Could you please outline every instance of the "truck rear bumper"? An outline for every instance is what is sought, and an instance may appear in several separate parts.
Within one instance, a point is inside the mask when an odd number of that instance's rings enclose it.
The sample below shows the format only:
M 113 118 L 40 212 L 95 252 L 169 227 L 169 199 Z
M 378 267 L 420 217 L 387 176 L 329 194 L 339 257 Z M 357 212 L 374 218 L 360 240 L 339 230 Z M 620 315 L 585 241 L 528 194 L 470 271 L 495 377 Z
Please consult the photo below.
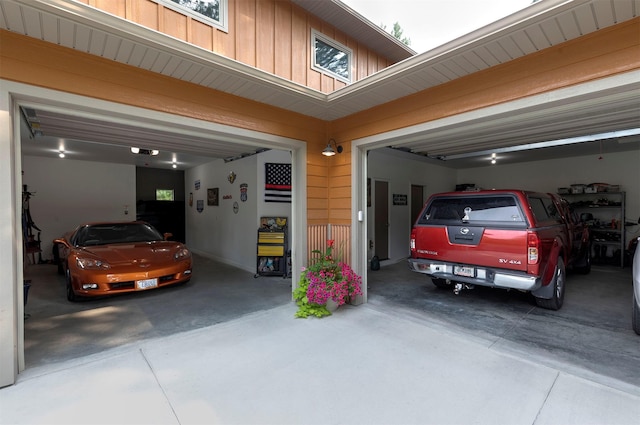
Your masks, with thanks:
M 530 291 L 534 291 L 540 288 L 541 284 L 541 279 L 522 272 L 507 270 L 457 264 L 424 259 L 409 258 L 408 263 L 410 270 L 429 275 L 433 278 L 437 278 L 483 286 Z

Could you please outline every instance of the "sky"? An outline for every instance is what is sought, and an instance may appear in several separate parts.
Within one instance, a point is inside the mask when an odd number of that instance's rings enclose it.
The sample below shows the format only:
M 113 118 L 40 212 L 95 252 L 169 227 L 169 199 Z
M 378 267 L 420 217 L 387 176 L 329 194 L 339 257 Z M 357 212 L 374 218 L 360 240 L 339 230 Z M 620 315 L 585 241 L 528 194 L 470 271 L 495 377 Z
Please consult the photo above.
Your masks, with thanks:
M 403 36 L 411 40 L 410 47 L 418 53 L 422 53 L 498 20 L 522 9 L 532 4 L 532 0 L 340 0 L 344 3 L 377 25 L 385 25 L 388 33 L 393 27 L 394 23 L 398 22 L 403 32 Z

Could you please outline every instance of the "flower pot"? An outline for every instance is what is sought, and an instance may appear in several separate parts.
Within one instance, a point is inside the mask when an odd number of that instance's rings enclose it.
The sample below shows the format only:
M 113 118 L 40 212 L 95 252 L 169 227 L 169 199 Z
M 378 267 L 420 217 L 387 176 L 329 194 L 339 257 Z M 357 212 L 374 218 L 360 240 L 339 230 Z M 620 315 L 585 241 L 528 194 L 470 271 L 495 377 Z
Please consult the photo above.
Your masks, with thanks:
M 335 312 L 338 308 L 339 307 L 337 302 L 336 302 L 332 299 L 330 297 L 327 301 L 326 305 L 325 305 L 328 311 L 331 312 Z

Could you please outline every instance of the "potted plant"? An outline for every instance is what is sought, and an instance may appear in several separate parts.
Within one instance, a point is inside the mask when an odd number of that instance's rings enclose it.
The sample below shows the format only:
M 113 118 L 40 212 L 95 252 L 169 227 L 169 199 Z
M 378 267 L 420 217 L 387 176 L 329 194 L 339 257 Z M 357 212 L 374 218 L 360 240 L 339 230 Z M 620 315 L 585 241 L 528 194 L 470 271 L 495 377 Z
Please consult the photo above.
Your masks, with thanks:
M 334 245 L 334 240 L 328 240 L 325 254 L 317 250 L 312 251 L 317 255 L 308 267 L 303 269 L 297 287 L 294 291 L 294 299 L 299 308 L 294 316 L 304 318 L 312 315 L 318 317 L 331 316 L 331 304 L 335 304 L 336 308 L 348 302 L 351 297 L 362 294 L 361 286 L 362 280 L 348 264 L 334 260 L 332 253 Z

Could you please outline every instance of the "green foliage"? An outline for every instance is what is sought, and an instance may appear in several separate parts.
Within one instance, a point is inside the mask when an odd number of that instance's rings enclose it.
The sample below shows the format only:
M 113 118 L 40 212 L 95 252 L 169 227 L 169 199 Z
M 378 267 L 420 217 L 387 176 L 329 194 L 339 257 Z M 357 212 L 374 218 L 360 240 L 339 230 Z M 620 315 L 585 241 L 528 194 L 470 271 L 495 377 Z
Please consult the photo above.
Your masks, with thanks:
M 404 44 L 410 47 L 411 43 L 411 39 L 407 37 L 403 37 L 403 31 L 401 27 L 398 22 L 394 22 L 393 29 L 388 32 L 392 35 L 392 36 L 400 41 Z M 382 24 L 379 26 L 386 32 L 387 30 L 386 25 Z
M 339 306 L 345 304 L 351 297 L 362 294 L 361 288 L 362 280 L 346 263 L 336 261 L 332 254 L 334 246 L 334 240 L 327 240 L 327 247 L 325 253 L 316 250 L 312 251 L 315 255 L 308 268 L 304 268 L 297 286 L 293 293 L 298 309 L 295 317 L 305 318 L 309 316 L 324 317 L 332 314 L 326 307 L 327 302 L 331 300 Z
M 306 318 L 310 316 L 320 317 L 319 318 L 331 315 L 331 313 L 327 310 L 326 306 L 310 303 L 307 296 L 307 292 L 309 284 L 309 279 L 306 278 L 306 274 L 303 272 L 299 282 L 293 293 L 294 299 L 298 307 L 298 310 L 295 315 L 296 318 Z

